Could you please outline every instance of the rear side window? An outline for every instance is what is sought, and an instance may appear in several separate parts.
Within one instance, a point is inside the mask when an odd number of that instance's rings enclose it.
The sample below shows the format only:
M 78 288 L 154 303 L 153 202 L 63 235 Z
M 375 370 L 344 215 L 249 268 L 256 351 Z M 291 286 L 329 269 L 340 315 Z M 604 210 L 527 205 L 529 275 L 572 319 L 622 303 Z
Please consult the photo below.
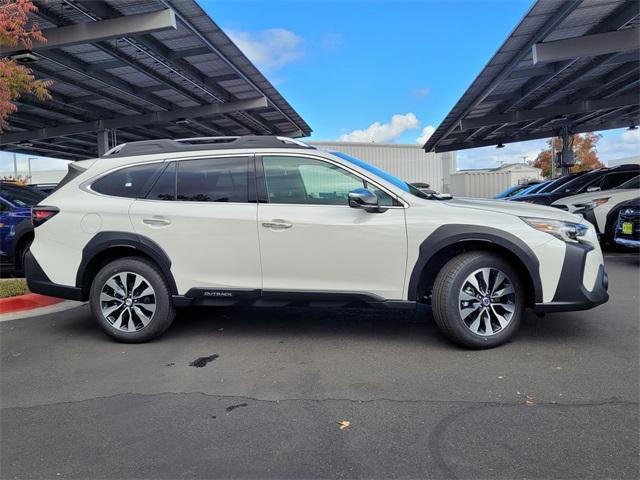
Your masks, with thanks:
M 91 185 L 92 190 L 105 195 L 129 198 L 139 198 L 144 197 L 148 188 L 154 180 L 156 175 L 164 165 L 163 163 L 153 163 L 151 164 L 138 165 L 121 169 L 102 177 Z
M 230 157 L 228 158 L 215 158 L 199 160 L 187 160 L 178 162 L 177 189 L 177 200 L 182 201 L 248 203 L 249 200 L 249 157 Z

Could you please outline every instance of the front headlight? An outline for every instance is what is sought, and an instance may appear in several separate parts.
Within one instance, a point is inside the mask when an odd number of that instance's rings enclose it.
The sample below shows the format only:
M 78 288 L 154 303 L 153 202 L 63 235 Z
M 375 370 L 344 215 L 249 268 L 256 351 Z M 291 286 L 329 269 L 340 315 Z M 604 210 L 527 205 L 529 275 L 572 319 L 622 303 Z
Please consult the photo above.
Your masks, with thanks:
M 586 235 L 588 231 L 588 227 L 582 224 L 542 218 L 520 217 L 523 221 L 535 229 L 549 234 L 563 241 L 571 243 L 576 243 L 580 241 L 582 237 Z

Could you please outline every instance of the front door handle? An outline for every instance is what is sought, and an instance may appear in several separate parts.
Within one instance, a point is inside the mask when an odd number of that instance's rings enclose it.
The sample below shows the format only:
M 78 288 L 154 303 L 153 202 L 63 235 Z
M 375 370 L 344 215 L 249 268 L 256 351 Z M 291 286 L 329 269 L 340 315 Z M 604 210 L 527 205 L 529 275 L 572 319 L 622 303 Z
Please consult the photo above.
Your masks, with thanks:
M 145 224 L 151 226 L 166 226 L 171 224 L 171 222 L 169 218 L 158 216 L 155 216 L 151 217 L 144 217 L 142 221 Z
M 270 222 L 264 222 L 263 221 L 262 226 L 266 228 L 281 230 L 288 229 L 292 227 L 292 224 L 281 220 L 274 220 Z

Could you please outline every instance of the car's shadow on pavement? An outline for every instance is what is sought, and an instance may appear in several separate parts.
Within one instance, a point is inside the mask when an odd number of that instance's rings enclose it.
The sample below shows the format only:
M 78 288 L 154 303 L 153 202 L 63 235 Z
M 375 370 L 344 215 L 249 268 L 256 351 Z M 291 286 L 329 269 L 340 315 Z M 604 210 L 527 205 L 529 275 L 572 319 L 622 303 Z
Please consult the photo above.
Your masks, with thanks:
M 180 343 L 188 339 L 199 338 L 203 339 L 224 332 L 225 336 L 268 339 L 295 338 L 352 339 L 386 339 L 397 344 L 431 346 L 441 348 L 457 348 L 440 333 L 428 306 L 419 306 L 415 309 L 395 310 L 367 308 L 318 308 L 304 307 L 270 308 L 234 307 L 194 308 L 179 309 L 174 322 L 167 332 L 152 342 Z M 597 334 L 594 329 L 593 315 L 598 315 L 598 311 L 551 314 L 541 318 L 527 310 L 519 331 L 514 341 L 519 342 L 577 341 Z M 62 317 L 51 316 L 55 331 L 79 338 L 86 338 L 93 341 L 106 338 L 92 317 L 89 308 L 85 305 L 68 312 Z

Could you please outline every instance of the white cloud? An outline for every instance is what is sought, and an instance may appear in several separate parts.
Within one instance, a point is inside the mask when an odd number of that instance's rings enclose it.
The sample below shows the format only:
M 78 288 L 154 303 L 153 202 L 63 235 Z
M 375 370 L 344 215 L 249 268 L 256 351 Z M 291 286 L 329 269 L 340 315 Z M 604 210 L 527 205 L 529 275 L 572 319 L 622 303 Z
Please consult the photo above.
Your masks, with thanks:
M 304 40 L 299 36 L 288 30 L 280 28 L 273 28 L 256 32 L 247 32 L 235 30 L 227 30 L 226 32 L 232 40 L 247 56 L 257 66 L 262 69 L 272 70 L 277 69 L 300 59 L 304 56 Z
M 428 125 L 423 128 L 420 136 L 416 139 L 416 143 L 421 144 L 419 145 L 424 145 L 426 142 L 431 136 L 435 131 L 435 127 L 431 125 Z
M 640 129 L 632 130 L 626 130 L 619 131 L 615 131 L 600 132 L 604 135 L 597 146 L 597 150 L 600 160 L 607 163 L 612 160 L 640 155 Z
M 413 113 L 408 113 L 403 115 L 399 114 L 393 115 L 390 123 L 385 123 L 375 122 L 365 129 L 358 129 L 346 134 L 340 136 L 338 141 L 359 142 L 365 142 L 388 143 L 393 142 L 406 131 L 419 128 L 420 123 Z

